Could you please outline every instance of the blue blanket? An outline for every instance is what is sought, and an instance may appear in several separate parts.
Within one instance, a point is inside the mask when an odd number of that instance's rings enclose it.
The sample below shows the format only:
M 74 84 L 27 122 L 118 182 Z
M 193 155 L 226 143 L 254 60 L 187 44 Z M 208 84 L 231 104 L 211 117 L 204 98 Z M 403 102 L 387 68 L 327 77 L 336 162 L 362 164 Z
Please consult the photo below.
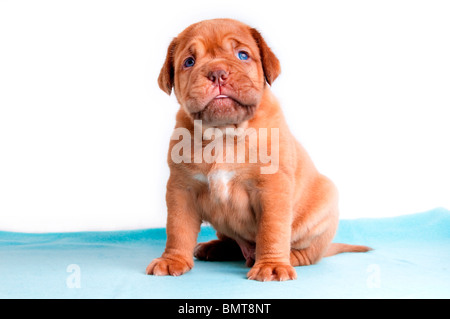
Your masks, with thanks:
M 439 298 L 450 298 L 450 211 L 443 209 L 435 209 L 428 212 L 391 218 L 373 219 L 341 220 L 335 241 L 372 246 L 374 250 L 367 253 L 346 253 L 326 258 L 316 265 L 297 267 L 298 280 L 285 282 L 258 282 L 247 280 L 245 262 L 214 262 L 196 261 L 193 270 L 179 277 L 158 277 L 145 275 L 145 268 L 152 259 L 161 255 L 165 245 L 165 229 L 154 229 L 127 231 L 30 234 L 7 232 L 0 232 L 0 298 L 208 298 L 223 298 L 227 299 L 244 298 Z M 214 230 L 209 227 L 203 227 L 199 236 L 199 241 L 206 241 L 216 237 Z

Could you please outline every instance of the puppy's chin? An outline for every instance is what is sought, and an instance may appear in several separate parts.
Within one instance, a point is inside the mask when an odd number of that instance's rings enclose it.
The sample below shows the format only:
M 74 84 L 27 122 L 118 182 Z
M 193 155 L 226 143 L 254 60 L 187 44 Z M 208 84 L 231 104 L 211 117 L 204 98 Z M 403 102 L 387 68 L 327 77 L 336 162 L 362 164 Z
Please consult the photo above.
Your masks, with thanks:
M 200 111 L 190 113 L 194 120 L 202 120 L 205 125 L 216 127 L 234 125 L 238 125 L 249 120 L 253 117 L 257 107 L 257 103 L 246 105 L 231 97 L 219 97 L 213 99 Z

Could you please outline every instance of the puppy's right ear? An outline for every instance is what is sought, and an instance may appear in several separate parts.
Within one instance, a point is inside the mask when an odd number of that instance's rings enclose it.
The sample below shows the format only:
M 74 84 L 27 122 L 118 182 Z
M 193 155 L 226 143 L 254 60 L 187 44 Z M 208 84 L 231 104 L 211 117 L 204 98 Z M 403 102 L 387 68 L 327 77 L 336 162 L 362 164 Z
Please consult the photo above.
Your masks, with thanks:
M 161 69 L 158 79 L 158 83 L 160 88 L 169 95 L 171 94 L 174 83 L 174 75 L 175 71 L 174 66 L 174 57 L 175 51 L 177 44 L 177 38 L 174 38 L 170 44 L 168 48 L 166 58 L 162 68 Z

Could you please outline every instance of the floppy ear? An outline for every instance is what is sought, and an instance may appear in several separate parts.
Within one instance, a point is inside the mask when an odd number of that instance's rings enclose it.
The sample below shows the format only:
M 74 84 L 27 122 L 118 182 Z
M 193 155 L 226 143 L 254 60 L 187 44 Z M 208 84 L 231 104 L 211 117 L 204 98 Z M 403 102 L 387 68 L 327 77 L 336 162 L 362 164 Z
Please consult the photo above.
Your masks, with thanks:
M 256 29 L 250 27 L 250 31 L 257 44 L 259 48 L 261 59 L 262 64 L 265 77 L 268 84 L 271 85 L 276 78 L 278 77 L 281 72 L 280 63 L 278 59 L 275 55 L 271 50 L 261 35 Z
M 158 83 L 160 88 L 170 96 L 172 89 L 174 85 L 174 57 L 175 49 L 177 44 L 177 40 L 175 37 L 170 44 L 168 48 L 166 58 L 162 68 L 161 69 L 158 79 Z

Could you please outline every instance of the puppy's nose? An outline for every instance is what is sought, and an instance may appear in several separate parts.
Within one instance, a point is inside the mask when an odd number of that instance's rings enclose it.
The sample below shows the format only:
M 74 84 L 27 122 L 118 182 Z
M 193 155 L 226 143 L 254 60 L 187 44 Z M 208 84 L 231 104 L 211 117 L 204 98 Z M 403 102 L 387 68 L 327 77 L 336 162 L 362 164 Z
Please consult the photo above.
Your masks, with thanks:
M 226 81 L 228 77 L 229 73 L 222 69 L 217 69 L 219 70 L 210 71 L 207 76 L 208 79 L 214 83 L 214 85 L 223 85 Z

